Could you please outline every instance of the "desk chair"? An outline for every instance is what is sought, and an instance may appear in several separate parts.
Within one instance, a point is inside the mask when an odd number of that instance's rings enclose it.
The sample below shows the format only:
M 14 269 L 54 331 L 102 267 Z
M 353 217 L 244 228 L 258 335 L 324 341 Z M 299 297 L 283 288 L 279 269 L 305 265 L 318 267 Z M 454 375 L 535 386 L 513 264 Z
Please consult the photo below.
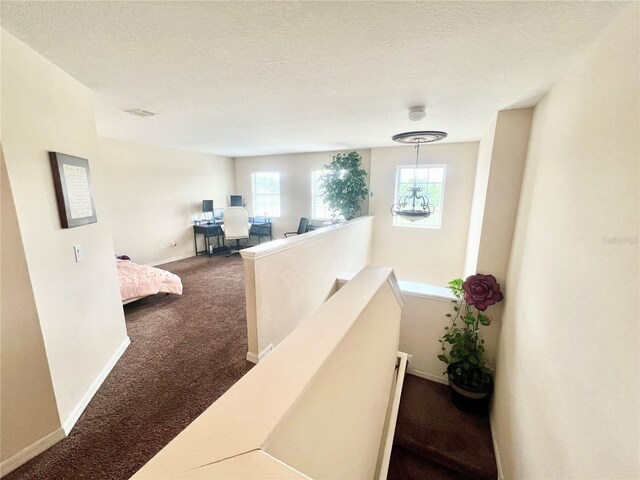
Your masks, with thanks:
M 248 213 L 246 209 L 242 207 L 227 207 L 224 212 L 224 232 L 226 240 L 236 240 L 235 250 L 233 248 L 227 256 L 228 257 L 235 253 L 238 253 L 241 248 L 240 244 L 240 240 L 243 239 L 249 240 L 249 234 Z
M 292 235 L 300 235 L 304 233 L 306 233 L 309 223 L 309 219 L 307 218 L 302 217 L 299 224 L 298 229 L 296 232 L 287 232 L 284 234 L 285 238 L 286 238 Z

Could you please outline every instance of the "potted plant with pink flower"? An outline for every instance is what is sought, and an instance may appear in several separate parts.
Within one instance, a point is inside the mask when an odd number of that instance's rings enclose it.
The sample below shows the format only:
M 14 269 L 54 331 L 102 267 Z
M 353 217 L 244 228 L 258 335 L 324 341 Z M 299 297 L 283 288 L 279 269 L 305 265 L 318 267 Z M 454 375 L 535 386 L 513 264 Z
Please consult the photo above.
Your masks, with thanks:
M 480 328 L 491 324 L 492 319 L 484 313 L 488 307 L 504 300 L 499 284 L 493 275 L 476 274 L 468 277 L 465 281 L 458 279 L 449 282 L 449 287 L 455 297 L 453 312 L 446 315 L 452 320 L 451 326 L 445 327 L 445 332 L 440 340 L 442 353 L 437 357 L 448 366 L 444 374 L 448 375 L 450 389 L 455 404 L 466 410 L 477 410 L 486 407 L 490 395 L 493 388 L 493 370 L 486 364 L 484 341 L 480 334 Z

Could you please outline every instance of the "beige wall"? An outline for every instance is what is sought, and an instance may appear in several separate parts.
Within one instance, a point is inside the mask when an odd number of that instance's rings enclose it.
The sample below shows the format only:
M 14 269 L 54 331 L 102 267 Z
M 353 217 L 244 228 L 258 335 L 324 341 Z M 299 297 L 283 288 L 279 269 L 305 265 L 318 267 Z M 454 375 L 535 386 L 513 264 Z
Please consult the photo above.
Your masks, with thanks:
M 551 90 L 535 109 L 514 241 L 507 279 L 508 287 L 498 357 L 496 385 L 492 418 L 504 479 L 567 478 L 576 479 L 639 478 L 640 425 L 639 338 L 639 173 L 640 143 L 638 3 L 633 5 L 620 17 Z
M 516 218 L 525 161 L 527 153 L 533 110 L 529 109 L 498 111 L 493 141 L 489 176 L 485 194 L 484 211 L 476 267 L 469 273 L 492 273 L 500 282 L 504 282 L 506 276 Z
M 104 202 L 112 220 L 113 240 L 116 253 L 129 255 L 135 263 L 156 264 L 194 255 L 192 219 L 199 219 L 202 214 L 202 199 L 213 199 L 215 208 L 226 207 L 230 193 L 234 193 L 233 159 L 187 151 L 149 146 L 108 139 L 100 138 L 98 143 L 101 161 L 104 169 L 106 186 Z
M 1 64 L 2 68 L 2 115 L 1 120 L 2 142 L 35 301 L 47 355 L 59 416 L 63 425 L 79 413 L 77 409 L 87 400 L 86 395 L 116 353 L 128 341 L 120 298 L 108 212 L 104 203 L 104 191 L 107 187 L 98 154 L 91 92 L 67 74 L 2 30 Z M 62 230 L 59 221 L 48 151 L 57 151 L 89 159 L 98 223 Z M 73 247 L 77 244 L 83 245 L 85 261 L 75 264 Z
M 441 353 L 438 339 L 443 335 L 445 326 L 450 326 L 451 320 L 444 315 L 452 312 L 452 304 L 450 299 L 440 299 L 417 296 L 403 291 L 406 303 L 402 311 L 402 318 L 400 336 L 400 350 L 410 355 L 409 371 L 418 376 L 442 383 L 448 383 L 443 373 L 447 366 L 436 357 Z
M 475 175 L 471 208 L 469 219 L 469 226 L 464 267 L 463 279 L 477 272 L 477 266 L 485 207 L 493 149 L 497 120 L 497 113 L 492 118 L 485 132 L 481 138 L 479 144 L 477 164 Z
M 488 129 L 481 139 L 468 237 L 463 278 L 476 273 L 491 274 L 495 276 L 501 285 L 503 291 L 507 292 L 506 278 L 525 162 L 527 153 L 533 109 L 516 109 L 499 111 L 491 122 Z M 483 328 L 483 337 L 486 341 L 487 361 L 493 366 L 501 324 L 503 303 L 491 308 L 489 314 L 493 320 L 489 328 Z
M 247 312 L 249 358 L 256 362 L 256 356 L 270 345 L 276 346 L 335 291 L 336 280 L 342 272 L 355 274 L 371 262 L 371 250 L 373 217 L 361 217 L 341 225 L 335 225 L 298 236 L 267 243 L 241 251 L 244 260 Z
M 311 218 L 311 176 L 313 171 L 322 169 L 325 164 L 329 164 L 337 151 L 331 152 L 307 153 L 283 155 L 275 155 L 255 157 L 244 157 L 235 159 L 235 184 L 237 192 L 245 197 L 249 214 L 253 215 L 252 181 L 251 174 L 257 171 L 280 171 L 281 193 L 281 217 L 273 219 L 273 230 L 274 238 L 282 238 L 284 233 L 290 231 L 296 231 L 301 217 Z M 367 182 L 369 182 L 370 162 L 371 150 L 358 150 L 362 158 L 362 167 L 367 173 Z M 369 207 L 367 198 L 363 203 L 362 215 L 367 215 Z
M 442 286 L 446 286 L 449 281 L 463 274 L 469 218 L 478 150 L 478 142 L 467 143 L 426 145 L 421 148 L 420 164 L 447 164 L 441 229 L 419 228 L 393 226 L 393 218 L 390 213 L 390 207 L 394 203 L 396 172 L 397 165 L 415 165 L 415 149 L 409 146 L 371 149 L 371 185 L 370 214 L 375 215 L 373 257 L 374 264 L 392 266 L 399 280 Z
M 373 196 L 363 203 L 363 213 L 369 212 L 376 215 L 373 257 L 374 264 L 392 266 L 401 280 L 440 285 L 446 285 L 449 280 L 463 274 L 469 219 L 478 151 L 478 143 L 472 143 L 431 145 L 422 147 L 420 163 L 447 164 L 447 180 L 445 188 L 444 215 L 441 229 L 421 229 L 393 226 L 389 211 L 395 192 L 396 166 L 401 165 L 412 165 L 415 161 L 415 150 L 409 147 L 377 148 L 359 151 L 363 158 L 363 168 L 369 173 L 368 178 Z M 250 213 L 252 208 L 251 183 L 251 173 L 255 171 L 281 171 L 281 195 L 282 217 L 274 220 L 274 238 L 281 238 L 285 231 L 294 231 L 301 217 L 311 215 L 311 172 L 330 162 L 335 152 L 235 158 L 235 173 L 237 193 L 245 195 Z M 407 251 L 425 251 L 419 258 L 407 255 Z
M 41 331 L 14 204 L 4 159 L 0 148 L 1 169 L 0 174 L 1 213 L 0 232 L 1 245 L 0 252 L 0 397 L 0 463 L 5 461 L 32 444 L 60 429 L 60 424 Z M 6 473 L 3 467 L 0 474 Z
M 445 327 L 449 327 L 452 320 L 445 315 L 453 312 L 452 300 L 456 299 L 447 288 L 435 287 L 427 285 L 409 283 L 400 281 L 399 285 L 405 299 L 405 304 L 402 310 L 399 349 L 409 355 L 408 373 L 433 381 L 446 384 L 448 379 L 443 375 L 446 365 L 436 357 L 441 353 L 439 339 L 443 335 Z M 495 355 L 496 342 L 486 345 L 487 360 L 491 363 Z M 492 323 L 491 327 L 482 327 L 481 333 L 485 337 L 490 337 L 495 327 Z M 350 278 L 338 278 L 339 289 Z M 488 313 L 493 315 L 495 311 L 495 306 Z
M 402 310 L 399 343 L 399 350 L 409 355 L 407 371 L 412 374 L 430 380 L 447 384 L 447 378 L 443 375 L 446 365 L 436 357 L 441 353 L 439 339 L 444 332 L 444 328 L 450 325 L 451 319 L 446 317 L 447 313 L 452 313 L 453 306 L 452 302 L 455 298 L 448 288 L 439 287 L 400 281 L 399 286 L 406 301 Z M 342 287 L 351 277 L 342 275 L 338 280 L 338 288 Z M 486 353 L 493 358 L 494 351 L 488 348 Z M 488 329 L 483 329 L 484 334 Z

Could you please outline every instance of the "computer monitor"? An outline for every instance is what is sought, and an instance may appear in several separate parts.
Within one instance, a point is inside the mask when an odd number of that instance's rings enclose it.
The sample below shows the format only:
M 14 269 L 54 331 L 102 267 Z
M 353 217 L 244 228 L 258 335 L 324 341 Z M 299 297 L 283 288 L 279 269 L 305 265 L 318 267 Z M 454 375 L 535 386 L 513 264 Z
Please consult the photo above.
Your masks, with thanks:
M 213 200 L 203 200 L 202 203 L 202 210 L 204 213 L 209 212 L 213 212 L 214 210 Z
M 230 206 L 243 206 L 243 199 L 242 195 L 231 195 L 230 198 Z
M 215 208 L 213 212 L 213 218 L 216 220 L 221 220 L 223 219 L 224 209 L 222 208 Z

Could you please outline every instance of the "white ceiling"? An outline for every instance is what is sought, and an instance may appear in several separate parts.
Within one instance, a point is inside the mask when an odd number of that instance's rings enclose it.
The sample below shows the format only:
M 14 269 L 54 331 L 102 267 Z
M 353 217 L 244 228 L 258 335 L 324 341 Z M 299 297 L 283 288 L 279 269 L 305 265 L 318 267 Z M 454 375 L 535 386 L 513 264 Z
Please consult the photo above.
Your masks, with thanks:
M 392 145 L 391 135 L 408 130 L 432 129 L 448 131 L 450 143 L 479 139 L 494 111 L 534 105 L 570 64 L 626 4 L 621 2 L 150 2 L 22 2 L 2 0 L 1 26 L 94 91 L 98 134 L 108 137 L 232 156 L 331 150 Z M 407 108 L 419 104 L 427 105 L 427 119 L 417 122 L 407 120 Z M 135 107 L 160 113 L 157 117 L 137 118 L 122 112 Z

